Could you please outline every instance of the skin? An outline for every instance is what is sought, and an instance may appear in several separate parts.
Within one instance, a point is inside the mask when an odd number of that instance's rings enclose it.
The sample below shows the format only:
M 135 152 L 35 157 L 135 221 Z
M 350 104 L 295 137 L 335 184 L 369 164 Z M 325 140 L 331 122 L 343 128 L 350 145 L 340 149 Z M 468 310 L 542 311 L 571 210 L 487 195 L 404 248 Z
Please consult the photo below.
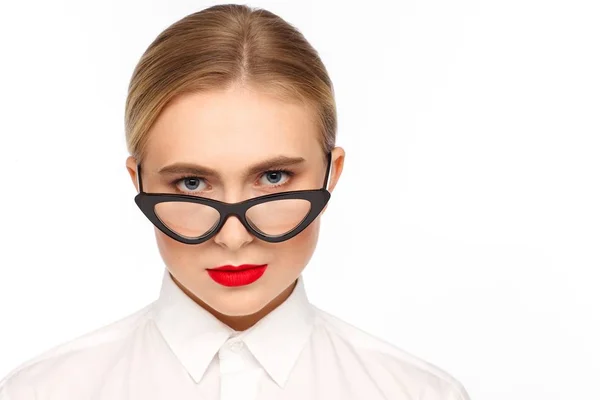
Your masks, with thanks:
M 322 187 L 326 169 L 326 163 L 311 110 L 299 104 L 282 101 L 247 86 L 235 85 L 226 90 L 183 95 L 171 102 L 162 112 L 150 131 L 147 151 L 142 164 L 142 180 L 145 192 L 180 193 L 208 197 L 231 203 L 266 194 L 290 190 L 318 189 Z M 250 234 L 236 217 L 229 217 L 219 233 L 211 239 L 198 245 L 187 245 L 173 240 L 155 227 L 155 234 L 161 257 L 177 285 L 191 298 L 221 321 L 237 331 L 246 330 L 286 300 L 293 290 L 297 279 L 311 258 L 316 247 L 323 212 L 303 231 L 292 239 L 279 243 L 266 243 Z M 268 264 L 266 271 L 259 280 L 249 285 L 238 287 L 225 287 L 211 279 L 206 269 L 225 265 Z M 158 173 L 164 166 L 179 162 L 197 164 L 216 170 L 220 176 L 208 177 L 198 176 L 199 181 L 182 180 L 185 174 L 165 176 Z M 270 168 L 249 176 L 247 172 L 251 166 L 280 155 L 291 157 L 303 157 L 303 163 L 285 167 L 294 174 L 269 175 Z M 345 153 L 341 146 L 332 150 L 332 163 L 328 189 L 332 193 L 343 169 Z M 137 191 L 136 160 L 131 156 L 126 159 L 126 166 Z

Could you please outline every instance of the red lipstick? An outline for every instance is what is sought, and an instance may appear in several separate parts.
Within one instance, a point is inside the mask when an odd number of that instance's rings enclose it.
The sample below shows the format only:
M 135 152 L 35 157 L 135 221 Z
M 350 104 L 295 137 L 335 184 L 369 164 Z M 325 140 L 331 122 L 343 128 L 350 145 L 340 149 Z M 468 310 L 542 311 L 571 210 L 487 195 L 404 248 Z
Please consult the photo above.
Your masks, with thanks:
M 244 265 L 236 266 L 229 265 L 208 269 L 207 270 L 210 277 L 216 282 L 224 286 L 230 287 L 234 287 L 248 285 L 258 280 L 264 273 L 267 267 L 267 264 L 260 265 L 250 264 L 242 264 Z

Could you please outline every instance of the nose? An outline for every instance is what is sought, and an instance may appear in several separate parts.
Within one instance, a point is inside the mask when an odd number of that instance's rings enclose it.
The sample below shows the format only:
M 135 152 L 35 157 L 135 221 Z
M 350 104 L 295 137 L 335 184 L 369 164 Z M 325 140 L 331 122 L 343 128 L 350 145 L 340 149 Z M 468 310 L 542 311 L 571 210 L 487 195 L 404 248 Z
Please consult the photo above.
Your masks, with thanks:
M 235 215 L 230 215 L 227 219 L 219 232 L 214 236 L 214 241 L 221 246 L 234 251 L 239 249 L 251 242 L 253 238 L 252 234 L 246 230 L 246 229 L 240 221 Z

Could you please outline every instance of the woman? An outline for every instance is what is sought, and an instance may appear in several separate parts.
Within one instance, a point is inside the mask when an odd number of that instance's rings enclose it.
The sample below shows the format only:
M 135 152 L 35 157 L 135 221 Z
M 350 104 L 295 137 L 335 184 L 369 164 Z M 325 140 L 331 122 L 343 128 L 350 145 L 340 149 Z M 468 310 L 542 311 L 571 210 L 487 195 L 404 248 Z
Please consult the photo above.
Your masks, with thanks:
M 19 367 L 4 380 L 0 396 L 1 400 L 134 399 L 355 399 L 468 400 L 461 384 L 441 370 L 314 307 L 307 299 L 301 274 L 316 248 L 320 219 L 344 166 L 344 149 L 335 146 L 336 114 L 332 83 L 317 53 L 296 29 L 272 13 L 239 5 L 218 5 L 183 18 L 162 32 L 142 57 L 133 74 L 126 104 L 126 136 L 130 155 L 125 164 L 137 192 L 135 202 L 154 225 L 158 247 L 166 266 L 161 293 L 156 301 L 132 315 L 54 349 Z

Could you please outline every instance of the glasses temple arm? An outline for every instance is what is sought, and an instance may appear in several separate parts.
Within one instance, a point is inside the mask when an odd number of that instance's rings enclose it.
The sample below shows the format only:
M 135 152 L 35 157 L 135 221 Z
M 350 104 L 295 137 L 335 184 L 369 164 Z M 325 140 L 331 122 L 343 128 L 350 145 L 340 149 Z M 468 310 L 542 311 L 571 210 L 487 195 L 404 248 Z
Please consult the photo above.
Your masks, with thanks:
M 332 155 L 330 151 L 327 155 L 327 167 L 324 181 L 323 185 L 323 189 L 327 189 L 327 185 L 329 181 L 331 165 L 331 157 Z
M 139 164 L 137 164 L 137 177 L 138 191 L 139 193 L 143 192 L 142 182 L 141 177 L 141 165 Z

